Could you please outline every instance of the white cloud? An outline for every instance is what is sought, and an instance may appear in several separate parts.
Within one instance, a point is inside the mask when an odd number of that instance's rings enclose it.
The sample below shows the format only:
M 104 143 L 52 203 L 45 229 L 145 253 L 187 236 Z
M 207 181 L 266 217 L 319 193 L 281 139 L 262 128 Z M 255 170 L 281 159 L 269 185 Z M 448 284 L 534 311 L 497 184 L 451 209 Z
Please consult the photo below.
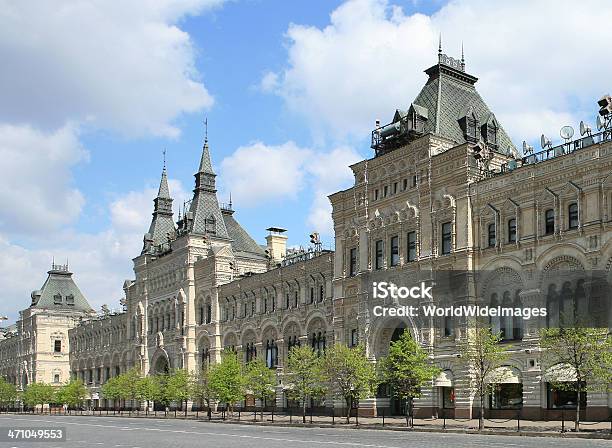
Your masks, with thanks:
M 362 158 L 354 149 L 347 147 L 339 147 L 327 152 L 297 147 L 292 141 L 282 145 L 271 146 L 258 142 L 248 146 L 238 148 L 233 154 L 222 161 L 220 178 L 224 192 L 231 191 L 234 199 L 243 207 L 253 207 L 265 202 L 277 200 L 293 200 L 306 190 L 312 193 L 312 203 L 307 221 L 314 229 L 325 235 L 332 235 L 331 207 L 327 196 L 338 189 L 348 187 L 353 177 L 349 165 Z
M 67 120 L 78 122 L 86 121 L 95 127 L 119 131 L 128 135 L 150 135 L 175 136 L 180 132 L 171 122 L 181 114 L 197 111 L 212 105 L 213 99 L 200 79 L 194 65 L 196 51 L 188 34 L 177 27 L 177 22 L 184 17 L 221 4 L 223 0 L 195 0 L 185 1 L 131 0 L 111 2 L 105 0 L 40 2 L 27 0 L 16 2 L 0 0 L 0 51 L 4 69 L 0 71 L 0 96 L 4 105 L 0 110 L 0 122 L 19 123 L 27 122 L 46 129 L 62 127 Z
M 7 314 L 14 319 L 19 311 L 30 305 L 29 292 L 42 286 L 53 257 L 62 264 L 67 258 L 71 269 L 75 274 L 75 280 L 94 308 L 99 309 L 102 304 L 107 304 L 112 307 L 118 307 L 118 301 L 123 293 L 122 289 L 123 281 L 127 278 L 133 278 L 131 259 L 141 252 L 143 235 L 148 229 L 153 209 L 153 200 L 157 193 L 157 186 L 147 186 L 142 190 L 129 192 L 117 197 L 108 204 L 111 222 L 107 229 L 96 234 L 80 233 L 73 230 L 62 230 L 33 240 L 32 248 L 10 241 L 0 233 L 0 282 L 3 286 L 2 302 L 4 307 L 0 313 Z M 174 199 L 175 214 L 178 206 L 189 194 L 178 180 L 169 179 L 170 194 Z
M 465 43 L 468 72 L 480 77 L 477 88 L 515 141 L 537 139 L 542 131 L 557 139 L 560 126 L 584 119 L 594 121 L 596 99 L 610 87 L 604 74 L 612 70 L 612 59 L 600 57 L 608 39 L 606 23 L 612 22 L 612 9 L 603 1 L 587 0 L 578 7 L 571 1 L 533 1 L 493 2 L 482 0 L 458 0 L 450 2 L 431 17 L 420 14 L 407 15 L 398 7 L 385 0 L 352 0 L 341 5 L 331 14 L 330 24 L 322 29 L 306 25 L 291 25 L 287 31 L 288 59 L 286 68 L 275 76 L 268 73 L 261 84 L 284 98 L 290 109 L 309 120 L 314 130 L 339 139 L 367 136 L 376 118 L 389 121 L 395 108 L 406 108 L 416 96 L 426 80 L 423 70 L 436 62 L 438 32 L 442 31 L 444 52 L 459 57 L 461 41 Z
M 40 233 L 55 229 L 72 222 L 80 213 L 85 199 L 73 184 L 71 168 L 77 164 L 87 159 L 88 155 L 79 142 L 75 126 L 67 125 L 53 132 L 42 132 L 29 126 L 13 126 L 0 123 L 0 160 L 2 160 L 2 180 L 0 184 L 0 232 L 27 233 Z
M 231 192 L 235 201 L 246 206 L 254 206 L 265 201 L 289 198 L 295 198 L 304 186 L 305 165 L 312 154 L 311 149 L 301 148 L 290 141 L 281 145 L 275 146 L 257 142 L 247 146 L 240 147 L 230 156 L 223 159 L 221 163 L 220 179 L 224 191 Z

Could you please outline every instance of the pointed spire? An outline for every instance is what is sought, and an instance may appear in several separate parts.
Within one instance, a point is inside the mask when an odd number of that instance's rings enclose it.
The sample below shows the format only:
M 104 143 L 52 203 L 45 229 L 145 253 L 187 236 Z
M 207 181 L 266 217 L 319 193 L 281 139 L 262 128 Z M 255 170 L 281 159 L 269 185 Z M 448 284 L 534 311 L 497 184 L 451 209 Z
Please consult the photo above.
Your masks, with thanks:
M 438 54 L 438 58 L 439 62 L 441 61 L 442 53 L 442 46 L 441 31 L 439 34 L 439 39 Z
M 166 162 L 165 157 L 166 151 L 164 148 L 163 155 L 163 166 L 161 178 L 157 198 L 167 199 L 171 199 L 169 191 L 167 176 L 166 166 Z
M 206 139 L 203 147 L 201 159 L 199 167 L 198 173 L 212 174 L 213 175 L 215 174 L 213 170 L 210 155 L 209 145 Z

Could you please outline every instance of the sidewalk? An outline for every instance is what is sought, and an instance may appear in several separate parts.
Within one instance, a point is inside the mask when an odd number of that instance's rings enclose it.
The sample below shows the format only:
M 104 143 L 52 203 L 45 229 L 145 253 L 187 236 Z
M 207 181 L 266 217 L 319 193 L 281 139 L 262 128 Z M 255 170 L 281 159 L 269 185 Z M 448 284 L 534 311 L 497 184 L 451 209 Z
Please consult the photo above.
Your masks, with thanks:
M 346 418 L 316 415 L 306 415 L 306 424 L 302 424 L 302 416 L 280 413 L 264 412 L 263 419 L 259 411 L 255 417 L 253 412 L 235 411 L 232 416 L 219 412 L 213 412 L 210 421 L 215 423 L 232 424 L 255 424 L 259 425 L 332 427 L 342 429 L 371 429 L 407 431 L 478 433 L 478 419 L 414 419 L 412 426 L 407 426 L 405 417 L 367 417 L 351 418 L 350 424 L 346 424 Z M 553 437 L 571 437 L 612 439 L 612 423 L 608 422 L 581 422 L 580 433 L 573 433 L 574 421 L 541 421 L 519 420 L 515 419 L 506 420 L 496 419 L 486 419 L 483 434 Z M 71 411 L 68 415 L 79 416 L 108 416 L 157 419 L 187 419 L 201 421 L 209 421 L 206 411 L 198 412 L 170 411 L 166 413 L 162 411 L 146 413 L 142 411 L 114 411 L 98 410 L 96 411 Z M 63 415 L 63 412 L 54 412 L 50 415 Z

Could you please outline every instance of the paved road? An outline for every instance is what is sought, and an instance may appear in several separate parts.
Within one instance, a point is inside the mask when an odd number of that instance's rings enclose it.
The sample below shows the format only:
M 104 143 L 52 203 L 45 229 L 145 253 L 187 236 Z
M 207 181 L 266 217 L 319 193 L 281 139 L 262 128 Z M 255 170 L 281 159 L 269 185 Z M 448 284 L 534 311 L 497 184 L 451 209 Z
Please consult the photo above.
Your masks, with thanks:
M 52 416 L 14 416 L 0 415 L 0 427 L 66 427 L 67 438 L 66 442 L 37 442 L 33 443 L 17 442 L 0 442 L 0 447 L 28 447 L 51 448 L 97 447 L 130 448 L 176 447 L 255 448 L 321 447 L 326 448 L 479 448 L 487 447 L 500 448 L 506 447 L 545 448 L 549 447 L 586 448 L 612 447 L 612 442 L 604 440 L 542 438 L 464 434 L 410 433 L 393 431 L 322 428 L 305 428 L 269 427 L 176 420 L 169 421 L 149 419 L 100 417 Z

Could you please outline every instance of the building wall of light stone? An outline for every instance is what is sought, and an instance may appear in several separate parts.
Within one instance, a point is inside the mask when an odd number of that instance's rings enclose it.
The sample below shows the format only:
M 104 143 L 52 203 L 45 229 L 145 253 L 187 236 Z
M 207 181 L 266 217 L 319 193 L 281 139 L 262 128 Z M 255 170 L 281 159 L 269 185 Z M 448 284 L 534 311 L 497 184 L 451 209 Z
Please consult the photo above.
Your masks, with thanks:
M 374 317 L 371 312 L 374 305 L 386 303 L 372 298 L 372 282 L 380 279 L 405 285 L 426 277 L 428 271 L 459 270 L 487 270 L 496 280 L 506 276 L 513 292 L 520 292 L 524 304 L 542 288 L 541 277 L 545 270 L 576 268 L 610 270 L 612 250 L 610 222 L 610 174 L 612 170 L 612 145 L 609 141 L 544 162 L 523 167 L 511 173 L 483 179 L 467 144 L 449 148 L 444 140 L 427 135 L 387 154 L 353 165 L 355 186 L 331 196 L 336 239 L 334 298 L 344 304 L 337 314 L 343 315 L 345 327 L 359 325 L 359 332 L 370 356 L 375 360 L 386 354 L 394 328 L 404 326 L 412 331 L 440 367 L 451 372 L 455 379 L 457 416 L 467 416 L 475 413 L 476 404 L 465 386 L 466 372 L 457 358 L 457 341 L 466 335 L 466 322 L 458 322 L 451 337 L 444 337 L 439 322 L 415 322 L 409 318 Z M 522 341 L 515 341 L 508 364 L 520 372 L 523 384 L 524 415 L 538 418 L 546 415 L 546 396 L 537 347 L 537 328 L 528 328 Z M 588 415 L 594 418 L 608 415 L 610 398 L 604 394 L 592 393 L 588 395 Z M 452 222 L 452 252 L 446 256 L 440 252 L 441 224 L 445 222 Z M 499 230 L 497 247 L 488 248 L 486 229 L 493 218 L 494 209 L 498 211 Z M 416 404 L 427 413 L 441 405 L 435 386 Z M 549 236 L 543 235 L 543 214 L 550 206 L 556 210 L 556 232 Z M 572 202 L 579 203 L 580 225 L 575 231 L 567 228 L 567 207 Z M 389 266 L 389 241 L 395 234 L 399 236 L 400 259 L 398 266 Z M 417 232 L 417 259 L 407 262 L 407 232 Z M 374 265 L 374 244 L 378 239 L 385 243 L 384 265 L 378 271 Z M 517 221 L 517 241 L 509 244 L 503 229 L 511 217 Z M 354 276 L 349 275 L 349 256 L 354 247 L 358 252 L 358 269 Z M 386 399 L 378 399 L 378 406 L 386 406 Z M 506 158 L 500 155 L 495 163 L 502 163 Z M 408 189 L 403 189 L 404 179 L 408 179 Z M 336 327 L 338 334 L 347 333 Z M 393 185 L 400 186 L 395 194 Z

